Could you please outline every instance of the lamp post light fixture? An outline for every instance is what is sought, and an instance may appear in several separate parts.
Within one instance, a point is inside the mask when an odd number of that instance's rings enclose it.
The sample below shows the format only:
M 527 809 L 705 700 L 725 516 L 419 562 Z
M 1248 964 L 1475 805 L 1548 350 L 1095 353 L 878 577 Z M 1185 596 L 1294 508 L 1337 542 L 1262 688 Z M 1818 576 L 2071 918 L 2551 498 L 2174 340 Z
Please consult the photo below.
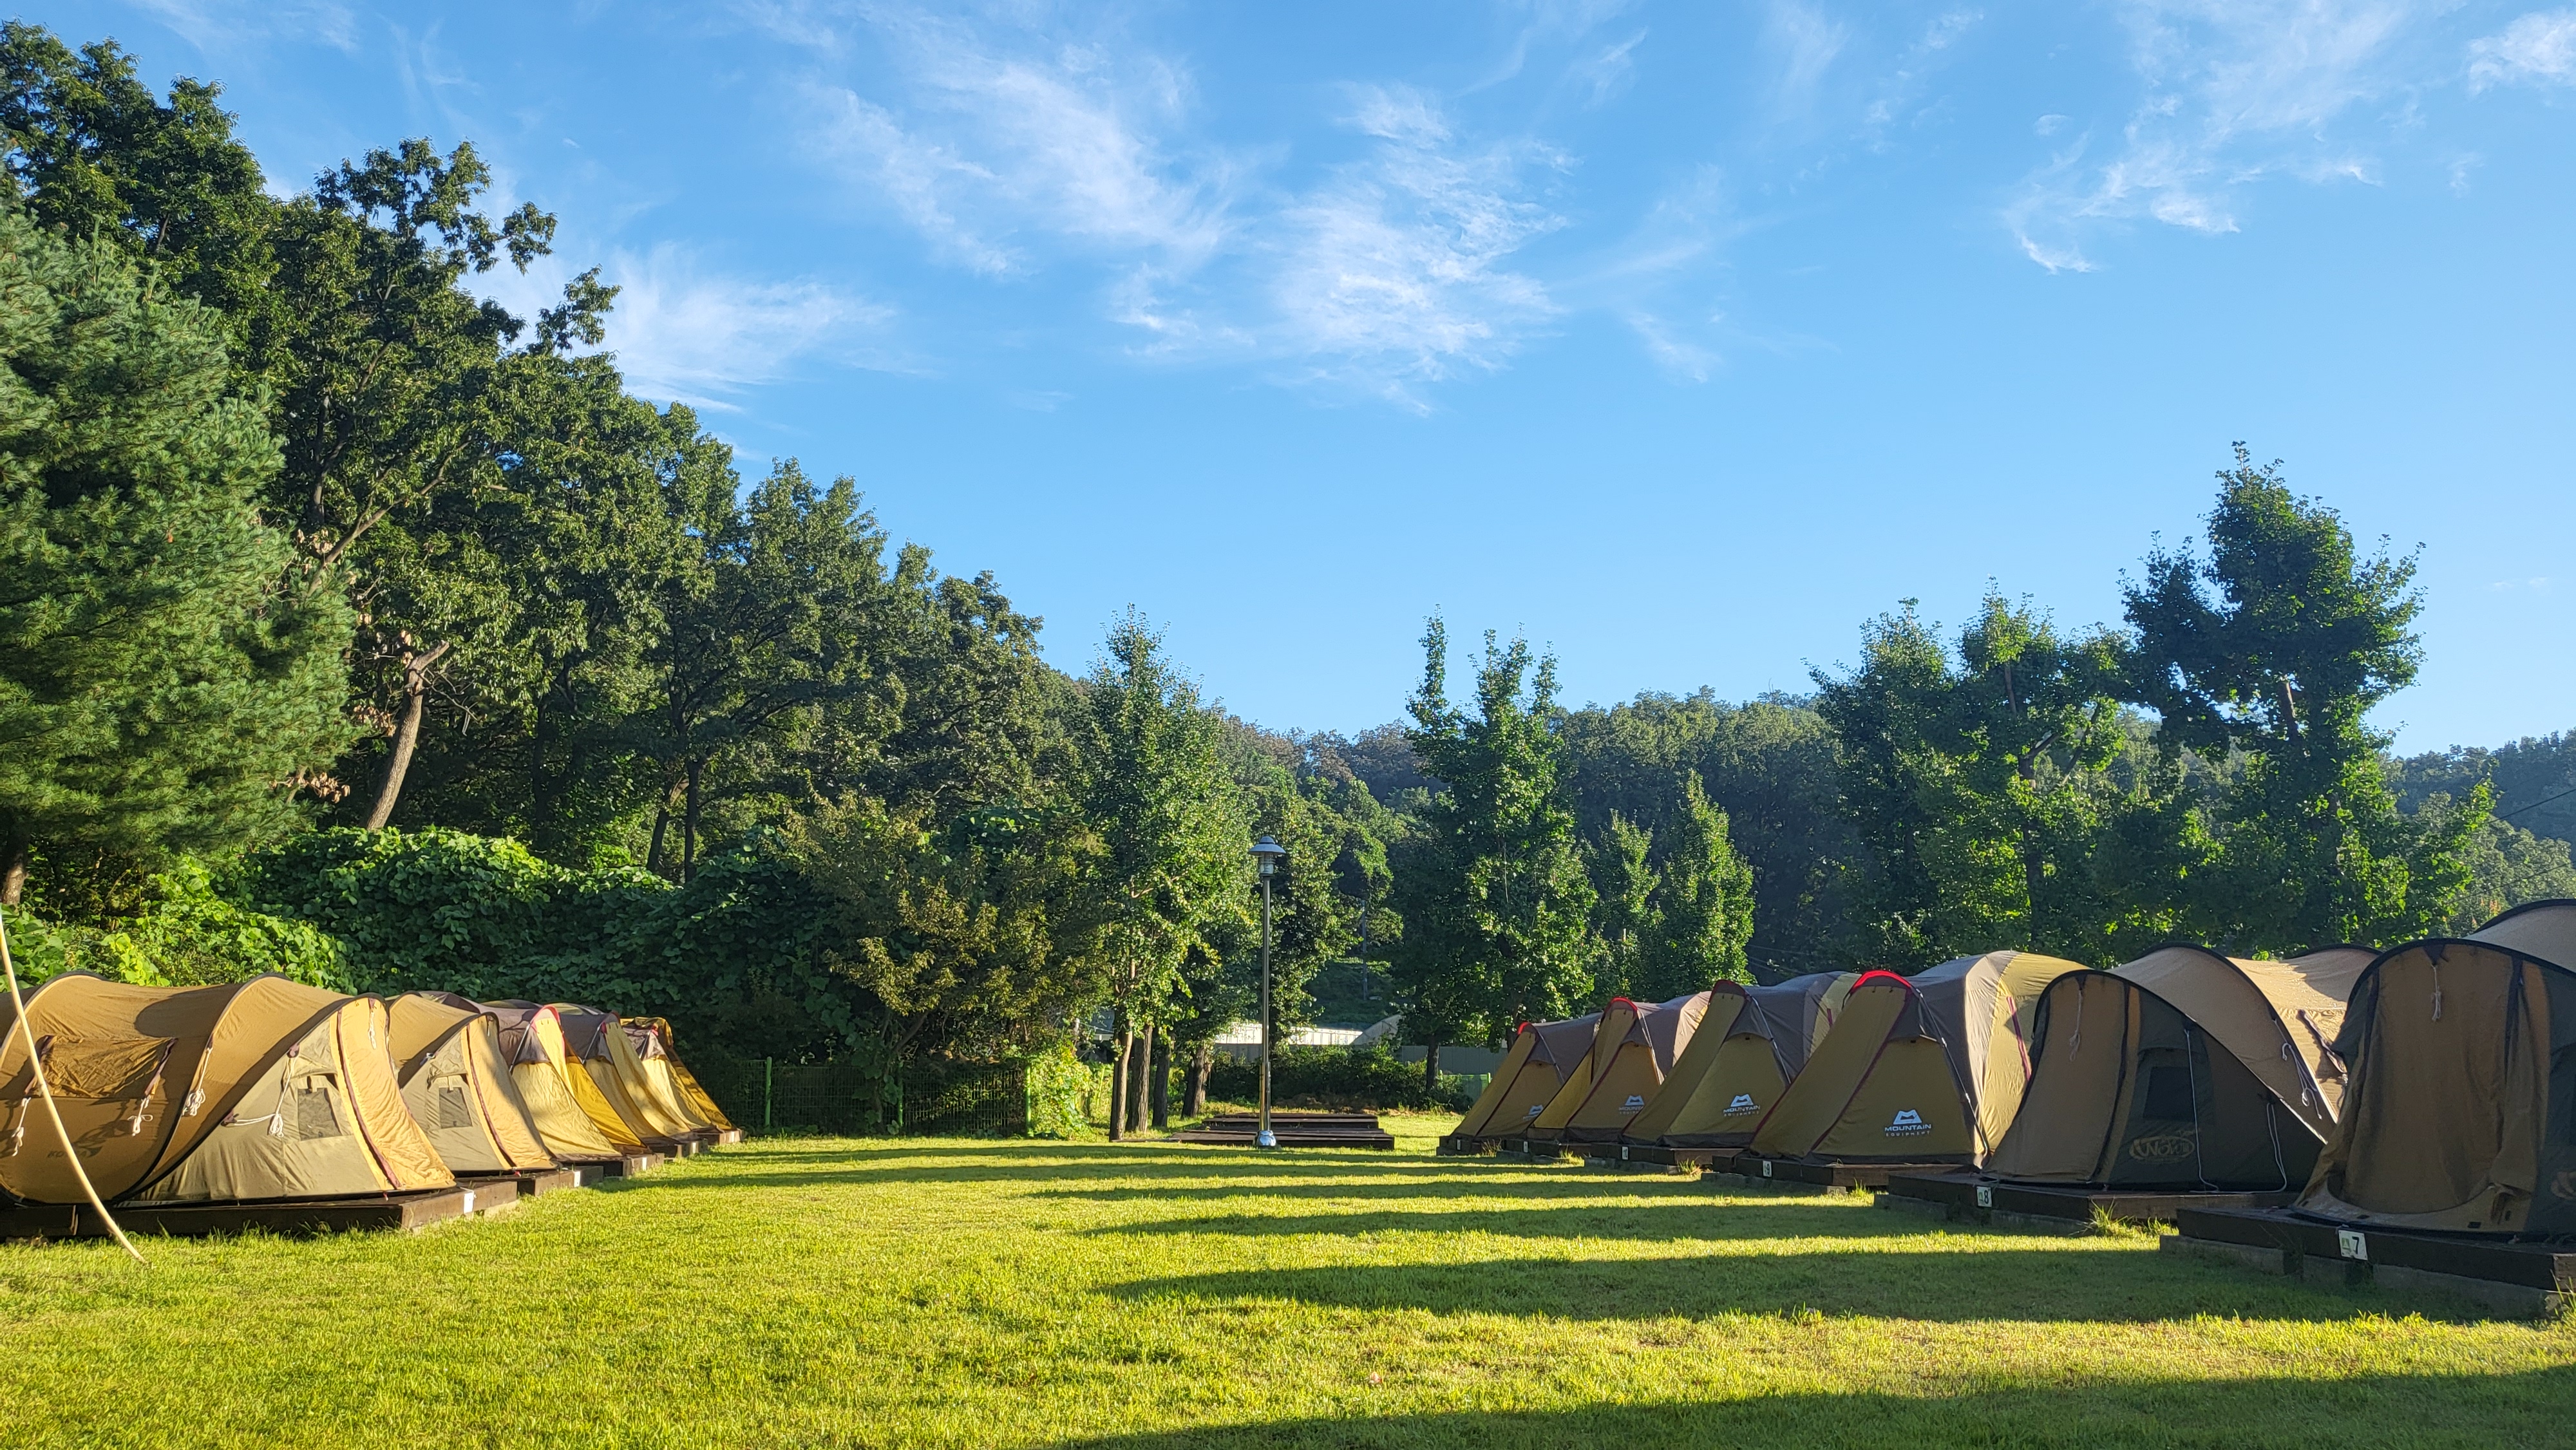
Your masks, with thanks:
M 1271 1121 L 1271 1079 L 1274 1027 L 1271 987 L 1272 912 L 1273 878 L 1288 852 L 1271 837 L 1264 834 L 1251 847 L 1262 890 L 1262 930 L 1260 964 L 1261 975 L 1260 990 L 1261 1048 L 1257 1147 L 1267 1149 L 1278 1147 Z

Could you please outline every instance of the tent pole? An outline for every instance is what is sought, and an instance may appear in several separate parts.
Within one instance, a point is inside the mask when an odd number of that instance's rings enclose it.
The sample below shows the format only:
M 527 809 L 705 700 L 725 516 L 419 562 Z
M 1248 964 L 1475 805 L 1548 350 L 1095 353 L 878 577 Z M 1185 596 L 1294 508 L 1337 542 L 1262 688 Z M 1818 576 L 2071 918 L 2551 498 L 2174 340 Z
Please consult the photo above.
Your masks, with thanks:
M 29 1068 L 67 1158 L 88 1199 L 115 1240 L 138 1264 L 146 1261 L 109 1214 L 89 1178 L 59 1114 L 44 1067 L 37 1054 L 37 1046 L 8 948 L 4 921 L 0 923 L 0 972 L 4 972 L 20 1032 L 30 1056 Z

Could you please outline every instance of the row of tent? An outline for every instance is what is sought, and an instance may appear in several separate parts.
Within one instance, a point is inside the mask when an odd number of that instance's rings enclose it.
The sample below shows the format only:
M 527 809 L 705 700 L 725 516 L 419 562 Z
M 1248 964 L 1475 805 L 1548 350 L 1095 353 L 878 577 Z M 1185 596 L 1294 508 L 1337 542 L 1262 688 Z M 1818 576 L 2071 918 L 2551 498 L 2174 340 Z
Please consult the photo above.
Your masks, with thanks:
M 2338 1221 L 2480 1233 L 2576 1234 L 2576 900 L 2546 900 L 2510 910 L 2466 938 L 2417 941 L 2383 952 L 2341 945 L 2287 960 L 2240 960 L 2197 946 L 2169 946 L 2107 971 L 2021 951 L 1959 958 L 1910 976 L 1886 971 L 1820 973 L 1765 987 L 1727 984 L 1655 1005 L 1615 999 L 1598 1014 L 1524 1027 L 1449 1142 L 1462 1148 L 1522 1137 L 1534 1143 L 1725 1150 L 1797 1162 L 1951 1164 L 2008 1181 L 2102 1188 L 2298 1192 L 2300 1210 Z
M 668 1023 L 568 1005 L 479 1003 L 448 993 L 413 993 L 393 999 L 342 995 L 273 975 L 208 987 L 155 989 L 71 972 L 48 980 L 27 998 L 28 1034 L 4 999 L 0 1008 L 0 1192 L 27 1204 L 77 1204 L 83 1191 L 43 1111 L 35 1072 L 42 1070 L 88 1178 L 103 1199 L 162 1203 L 299 1200 L 443 1189 L 467 1177 L 532 1173 L 713 1140 L 733 1127 L 671 1050 Z

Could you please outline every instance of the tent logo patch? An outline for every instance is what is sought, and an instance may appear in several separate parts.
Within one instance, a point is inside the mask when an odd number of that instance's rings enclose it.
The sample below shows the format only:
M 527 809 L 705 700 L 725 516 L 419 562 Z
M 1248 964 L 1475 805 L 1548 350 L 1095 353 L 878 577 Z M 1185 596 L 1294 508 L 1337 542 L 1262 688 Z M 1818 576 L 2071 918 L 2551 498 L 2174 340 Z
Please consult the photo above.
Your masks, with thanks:
M 2142 1162 L 2169 1162 L 2191 1157 L 2195 1151 L 2195 1141 L 2188 1135 L 2159 1135 L 2138 1138 L 2132 1141 L 2128 1150 L 2129 1156 Z
M 1632 1113 L 1642 1110 L 1645 1104 L 1645 1098 L 1640 1094 L 1631 1094 L 1626 1097 L 1623 1106 L 1624 1110 Z
M 1907 1108 L 1898 1110 L 1886 1131 L 1886 1136 L 1911 1136 L 1928 1134 L 1930 1129 L 1917 1110 Z
M 1757 1111 L 1757 1105 L 1749 1093 L 1739 1093 L 1734 1096 L 1724 1111 L 1724 1115 L 1739 1115 Z
M 1525 1115 L 1526 1119 L 1534 1119 L 1544 1111 L 1544 1104 L 1535 1104 L 1530 1106 Z

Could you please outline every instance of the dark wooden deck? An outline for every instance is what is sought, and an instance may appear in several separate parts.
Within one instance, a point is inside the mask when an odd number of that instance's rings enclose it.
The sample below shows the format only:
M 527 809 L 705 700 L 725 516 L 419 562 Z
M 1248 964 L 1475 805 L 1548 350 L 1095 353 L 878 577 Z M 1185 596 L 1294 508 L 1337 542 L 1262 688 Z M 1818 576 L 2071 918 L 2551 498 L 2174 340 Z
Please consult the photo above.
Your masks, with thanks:
M 2315 1220 L 2284 1209 L 2184 1209 L 2176 1218 L 2177 1233 L 2163 1240 L 2165 1250 L 2225 1262 L 2262 1272 L 2344 1284 L 2446 1292 L 2497 1313 L 2529 1317 L 2558 1316 L 2576 1307 L 2576 1239 L 2517 1240 L 2509 1236 L 2395 1231 Z
M 1963 1171 L 1891 1175 L 1882 1194 L 1881 1206 L 1903 1209 L 1914 1204 L 1939 1211 L 1949 1220 L 1979 1222 L 2009 1221 L 2014 1217 L 2058 1221 L 2076 1225 L 2094 1222 L 2097 1212 L 2123 1223 L 2173 1222 L 2186 1209 L 2248 1208 L 2257 1209 L 2284 1206 L 2296 1196 L 2293 1192 L 2201 1191 L 2179 1189 L 2093 1189 L 2075 1185 L 2016 1183 Z
M 1271 1114 L 1272 1131 L 1279 1147 L 1331 1147 L 1391 1150 L 1395 1145 L 1392 1135 L 1383 1130 L 1374 1114 L 1307 1112 L 1275 1112 Z M 1255 1146 L 1259 1122 L 1257 1113 L 1229 1113 L 1207 1118 L 1199 1128 L 1173 1132 L 1170 1141 L 1241 1147 Z
M 436 1223 L 508 1207 L 520 1197 L 515 1183 L 501 1182 L 396 1195 L 315 1200 L 202 1203 L 126 1203 L 111 1208 L 116 1223 L 130 1236 L 155 1235 L 193 1237 L 261 1231 L 291 1237 L 350 1231 L 416 1231 Z M 87 1204 L 70 1206 L 24 1205 L 0 1210 L 0 1240 L 106 1238 L 107 1228 Z

